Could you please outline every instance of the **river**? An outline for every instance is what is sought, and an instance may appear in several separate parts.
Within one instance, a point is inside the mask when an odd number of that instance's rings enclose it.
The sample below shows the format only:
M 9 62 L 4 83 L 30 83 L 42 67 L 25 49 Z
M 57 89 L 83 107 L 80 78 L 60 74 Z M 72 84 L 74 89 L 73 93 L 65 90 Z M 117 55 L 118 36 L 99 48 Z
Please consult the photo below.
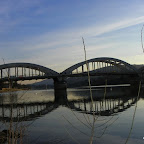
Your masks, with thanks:
M 23 141 L 24 144 L 54 144 L 58 143 L 67 144 L 73 144 L 77 143 L 86 144 L 90 143 L 90 139 L 93 138 L 93 143 L 100 144 L 125 144 L 128 137 L 128 143 L 129 144 L 144 144 L 144 113 L 143 115 L 144 108 L 144 104 L 143 91 L 142 89 L 139 97 L 136 91 L 130 88 L 128 84 L 124 86 L 110 86 L 106 88 L 104 87 L 93 87 L 92 90 L 93 102 L 90 97 L 90 92 L 88 87 L 75 88 L 67 90 L 67 99 L 55 101 L 54 90 L 40 90 L 22 91 L 11 93 L 4 93 L 0 95 L 0 131 L 11 129 L 14 129 L 15 133 L 17 130 L 21 137 L 17 139 L 19 144 Z M 13 123 L 10 126 L 10 120 Z M 3 143 L 7 142 L 6 139 Z

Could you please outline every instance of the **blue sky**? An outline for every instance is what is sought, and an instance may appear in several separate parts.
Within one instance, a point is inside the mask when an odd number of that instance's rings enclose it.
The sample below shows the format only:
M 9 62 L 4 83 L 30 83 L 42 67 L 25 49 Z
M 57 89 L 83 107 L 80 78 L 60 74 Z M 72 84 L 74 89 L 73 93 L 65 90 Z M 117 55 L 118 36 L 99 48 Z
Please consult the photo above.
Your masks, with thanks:
M 72 65 L 78 62 L 84 61 L 84 54 L 82 42 L 82 37 L 84 37 L 86 46 L 88 59 L 98 57 L 115 57 L 133 64 L 144 64 L 144 55 L 141 46 L 141 29 L 144 22 L 144 0 L 88 0 L 20 0 L 0 0 L 0 63 L 3 64 L 2 57 L 6 63 L 13 62 L 26 62 L 39 64 L 50 68 L 60 72 Z

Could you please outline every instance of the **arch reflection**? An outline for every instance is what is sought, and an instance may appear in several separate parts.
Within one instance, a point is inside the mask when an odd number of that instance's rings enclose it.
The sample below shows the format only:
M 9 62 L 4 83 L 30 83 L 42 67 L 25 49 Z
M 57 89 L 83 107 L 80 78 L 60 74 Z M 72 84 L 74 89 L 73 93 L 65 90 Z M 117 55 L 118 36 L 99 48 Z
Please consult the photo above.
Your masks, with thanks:
M 88 90 L 82 91 L 79 90 L 71 92 L 76 95 L 74 96 L 78 99 L 70 98 L 58 101 L 54 99 L 55 100 L 49 100 L 42 102 L 38 101 L 32 102 L 22 102 L 24 103 L 17 102 L 13 102 L 18 99 L 16 95 L 12 97 L 9 103 L 4 101 L 4 97 L 0 97 L 0 121 L 4 121 L 9 122 L 11 119 L 11 109 L 13 109 L 12 112 L 13 112 L 12 117 L 13 122 L 24 121 L 32 121 L 52 112 L 57 109 L 61 106 L 66 107 L 73 110 L 78 112 L 87 114 L 92 115 L 94 110 L 95 115 L 108 116 L 112 116 L 124 111 L 128 109 L 138 101 L 138 100 L 135 94 L 128 89 L 124 90 L 125 89 L 121 89 L 121 93 L 116 89 L 112 89 L 114 90 L 107 89 L 107 94 L 104 100 L 103 97 L 98 97 L 103 94 L 104 90 L 93 90 L 93 97 L 94 99 L 93 106 L 90 98 L 88 94 L 89 92 Z

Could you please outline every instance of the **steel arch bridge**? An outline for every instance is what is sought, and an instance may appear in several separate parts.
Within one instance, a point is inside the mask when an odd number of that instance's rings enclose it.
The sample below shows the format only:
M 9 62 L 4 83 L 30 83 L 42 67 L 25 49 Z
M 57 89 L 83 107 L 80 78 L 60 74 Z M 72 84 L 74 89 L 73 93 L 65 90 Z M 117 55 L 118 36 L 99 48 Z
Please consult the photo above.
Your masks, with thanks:
M 36 79 L 40 79 L 53 78 L 54 80 L 60 77 L 72 77 L 87 76 L 87 67 L 91 76 L 108 75 L 139 75 L 140 71 L 135 68 L 134 66 L 127 63 L 121 60 L 115 58 L 105 57 L 99 57 L 101 58 L 96 58 L 81 62 L 74 65 L 65 70 L 61 73 L 59 73 L 49 68 L 35 64 L 29 63 L 12 63 L 0 65 L 0 82 L 8 81 L 29 80 Z
M 52 78 L 58 76 L 59 74 L 53 70 L 50 69 L 43 66 L 37 65 L 38 64 L 24 63 L 8 63 L 10 64 L 6 64 L 0 65 L 0 81 L 7 81 L 11 80 L 15 81 L 20 80 L 26 80 L 39 79 Z
M 61 73 L 61 75 L 66 76 L 83 76 L 87 75 L 87 69 L 88 69 L 91 76 L 96 75 L 109 75 L 107 74 L 114 75 L 136 75 L 138 74 L 138 70 L 132 65 L 129 64 L 124 61 L 115 58 L 105 57 L 99 57 L 101 58 L 96 58 L 85 61 L 78 63 L 70 67 Z

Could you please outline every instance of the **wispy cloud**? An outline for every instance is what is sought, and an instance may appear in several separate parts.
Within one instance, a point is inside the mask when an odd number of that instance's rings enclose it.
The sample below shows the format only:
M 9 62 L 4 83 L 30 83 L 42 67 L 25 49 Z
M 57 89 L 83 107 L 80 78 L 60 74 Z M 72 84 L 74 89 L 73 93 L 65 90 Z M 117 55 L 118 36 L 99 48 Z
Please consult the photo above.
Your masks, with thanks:
M 94 25 L 96 26 L 90 26 L 83 28 L 68 29 L 64 29 L 59 31 L 49 32 L 51 33 L 46 33 L 42 35 L 38 36 L 34 36 L 29 42 L 29 40 L 25 40 L 27 44 L 23 46 L 23 50 L 27 50 L 28 51 L 33 50 L 44 49 L 48 49 L 60 47 L 66 45 L 72 45 L 80 42 L 82 36 L 86 38 L 86 40 L 90 40 L 91 38 L 92 37 L 97 36 L 110 32 L 125 28 L 136 25 L 142 23 L 144 23 L 144 16 L 141 17 L 128 19 L 126 20 L 121 20 L 118 22 L 113 23 L 104 25 L 104 24 L 100 26 Z M 23 42 L 22 43 L 23 45 Z
M 19 59 L 15 59 L 15 61 L 22 61 L 36 63 L 47 66 L 58 71 L 62 71 L 70 65 L 74 64 L 77 62 L 83 61 L 83 47 L 81 38 L 82 36 L 85 38 L 86 44 L 89 43 L 87 47 L 88 57 L 90 58 L 99 56 L 97 52 L 99 50 L 101 50 L 104 55 L 106 55 L 103 49 L 110 49 L 118 46 L 120 42 L 111 42 L 104 44 L 98 44 L 93 37 L 98 36 L 103 34 L 121 29 L 139 24 L 144 22 L 144 16 L 141 17 L 128 19 L 126 20 L 121 20 L 121 21 L 109 24 L 98 26 L 96 25 L 83 28 L 74 28 L 70 30 L 69 29 L 65 29 L 48 33 L 43 34 L 39 36 L 34 36 L 30 39 L 26 39 L 22 41 L 7 43 L 7 47 L 20 48 L 21 53 L 25 53 L 27 56 L 24 58 Z M 108 40 L 108 37 L 104 38 Z M 107 55 L 110 56 L 109 52 Z

